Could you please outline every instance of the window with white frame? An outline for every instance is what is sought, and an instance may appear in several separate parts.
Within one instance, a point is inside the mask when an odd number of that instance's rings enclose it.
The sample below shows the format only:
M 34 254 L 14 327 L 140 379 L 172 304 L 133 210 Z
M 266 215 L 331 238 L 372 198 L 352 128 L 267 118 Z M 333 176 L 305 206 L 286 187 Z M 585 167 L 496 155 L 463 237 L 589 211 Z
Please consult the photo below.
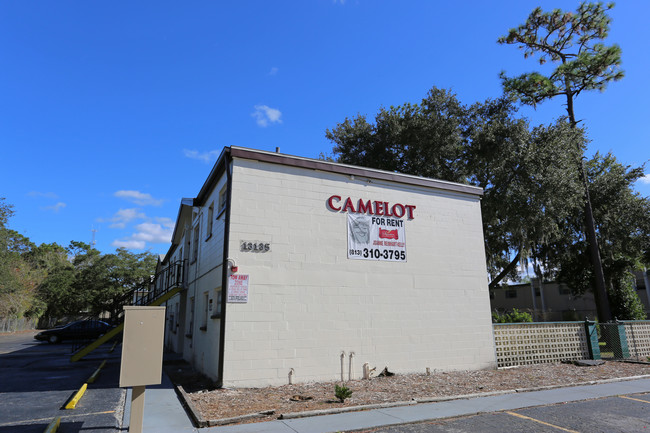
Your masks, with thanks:
M 194 228 L 193 236 L 192 255 L 192 262 L 194 262 L 198 259 L 199 242 L 200 228 L 198 223 Z
M 203 313 L 201 319 L 201 323 L 200 330 L 205 331 L 207 330 L 207 326 L 209 311 L 209 294 L 206 290 L 203 295 Z
M 215 289 L 214 300 L 213 304 L 211 307 L 211 318 L 219 318 L 221 314 L 221 287 L 219 287 Z
M 207 221 L 207 225 L 206 242 L 212 235 L 213 226 L 214 212 L 214 202 L 212 202 L 209 207 L 208 210 Z
M 224 210 L 225 210 L 227 203 L 227 186 L 224 186 L 220 192 L 219 195 L 219 202 L 218 215 L 221 215 Z

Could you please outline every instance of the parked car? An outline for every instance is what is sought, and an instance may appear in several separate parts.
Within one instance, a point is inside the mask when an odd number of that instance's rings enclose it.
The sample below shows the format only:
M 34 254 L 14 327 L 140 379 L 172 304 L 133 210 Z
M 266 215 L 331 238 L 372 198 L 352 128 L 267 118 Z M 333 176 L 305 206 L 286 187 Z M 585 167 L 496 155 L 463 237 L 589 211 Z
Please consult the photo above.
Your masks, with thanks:
M 109 331 L 113 326 L 105 322 L 96 320 L 81 320 L 40 332 L 33 337 L 40 341 L 47 341 L 52 344 L 59 343 L 66 340 L 90 340 L 95 339 Z

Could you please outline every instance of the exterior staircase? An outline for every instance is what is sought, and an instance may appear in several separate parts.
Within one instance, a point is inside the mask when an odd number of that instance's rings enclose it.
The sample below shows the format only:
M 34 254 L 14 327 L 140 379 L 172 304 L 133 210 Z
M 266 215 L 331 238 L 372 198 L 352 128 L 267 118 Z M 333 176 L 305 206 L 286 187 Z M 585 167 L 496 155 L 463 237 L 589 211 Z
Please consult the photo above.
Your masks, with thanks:
M 130 292 L 123 298 L 122 305 L 149 306 L 158 306 L 164 303 L 181 291 L 187 288 L 186 271 L 186 260 L 175 262 L 170 264 L 156 273 L 155 277 L 148 290 L 137 289 Z M 99 347 L 103 344 L 115 338 L 121 334 L 124 328 L 123 315 L 122 313 L 120 323 L 108 332 L 90 343 L 82 347 L 72 354 L 71 358 L 71 362 L 75 362 L 80 360 Z

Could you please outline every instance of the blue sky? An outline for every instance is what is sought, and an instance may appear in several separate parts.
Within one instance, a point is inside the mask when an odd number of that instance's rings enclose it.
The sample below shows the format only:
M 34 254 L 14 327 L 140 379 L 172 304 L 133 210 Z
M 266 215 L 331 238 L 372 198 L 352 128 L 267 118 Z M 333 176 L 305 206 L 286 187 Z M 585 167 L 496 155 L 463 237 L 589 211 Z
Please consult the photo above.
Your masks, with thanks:
M 15 215 L 8 224 L 37 243 L 56 242 L 65 246 L 72 240 L 90 242 L 94 228 L 97 248 L 107 253 L 122 245 L 134 251 L 166 252 L 181 197 L 195 197 L 223 146 L 234 145 L 310 157 L 332 150 L 324 131 L 359 113 L 373 118 L 379 107 L 420 101 L 431 87 L 451 89 L 466 104 L 500 96 L 499 71 L 514 74 L 538 69 L 535 60 L 525 60 L 516 47 L 497 45 L 496 39 L 523 21 L 535 6 L 575 10 L 578 1 L 450 1 L 319 0 L 218 2 L 214 1 L 109 1 L 59 1 L 3 2 L 0 8 L 0 196 L 14 206 Z M 610 14 L 613 20 L 609 41 L 621 45 L 626 78 L 610 85 L 605 93 L 581 94 L 576 104 L 576 116 L 584 121 L 592 141 L 588 152 L 613 152 L 624 164 L 641 165 L 650 159 L 650 82 L 650 57 L 648 53 L 650 1 L 621 1 Z M 560 101 L 521 111 L 534 124 L 548 123 L 565 112 Z M 650 196 L 650 177 L 634 186 L 643 196 Z

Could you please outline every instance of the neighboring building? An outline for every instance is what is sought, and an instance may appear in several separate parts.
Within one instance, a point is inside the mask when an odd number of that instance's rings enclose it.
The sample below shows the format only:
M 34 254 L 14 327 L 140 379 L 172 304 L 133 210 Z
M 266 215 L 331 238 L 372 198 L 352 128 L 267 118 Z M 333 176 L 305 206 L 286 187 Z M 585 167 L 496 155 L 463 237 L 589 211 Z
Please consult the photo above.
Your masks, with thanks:
M 160 265 L 156 283 L 157 291 L 181 284 L 185 288 L 168 301 L 165 345 L 224 386 L 257 386 L 287 384 L 290 371 L 295 382 L 361 377 L 363 364 L 400 373 L 424 372 L 426 368 L 441 370 L 496 368 L 480 208 L 481 188 L 401 174 L 236 147 L 225 148 L 197 196 L 181 202 L 170 249 Z
M 500 286 L 499 288 L 490 291 L 490 300 L 492 309 L 503 312 L 515 309 L 531 313 L 534 321 L 571 321 L 588 319 L 593 320 L 596 316 L 596 308 L 593 292 L 587 292 L 582 295 L 574 295 L 571 290 L 566 284 L 554 282 L 542 282 L 536 278 L 527 283 Z M 640 271 L 635 273 L 637 295 L 643 304 L 646 314 L 650 313 L 650 304 L 646 287 L 647 279 L 647 273 Z

